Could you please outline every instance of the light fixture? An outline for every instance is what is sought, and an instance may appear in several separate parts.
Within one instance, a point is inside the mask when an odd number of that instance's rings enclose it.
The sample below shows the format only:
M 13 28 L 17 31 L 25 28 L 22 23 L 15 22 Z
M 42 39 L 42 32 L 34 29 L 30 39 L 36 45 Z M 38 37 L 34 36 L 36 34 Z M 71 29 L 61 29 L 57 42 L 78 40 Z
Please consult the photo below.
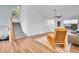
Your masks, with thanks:
M 55 19 L 58 21 L 60 21 L 60 18 L 63 16 L 61 15 L 57 15 L 57 9 L 55 9 Z
M 57 9 L 55 9 L 55 18 L 57 26 L 58 27 L 62 25 L 60 25 L 61 19 L 59 18 L 63 17 L 61 15 L 57 15 Z

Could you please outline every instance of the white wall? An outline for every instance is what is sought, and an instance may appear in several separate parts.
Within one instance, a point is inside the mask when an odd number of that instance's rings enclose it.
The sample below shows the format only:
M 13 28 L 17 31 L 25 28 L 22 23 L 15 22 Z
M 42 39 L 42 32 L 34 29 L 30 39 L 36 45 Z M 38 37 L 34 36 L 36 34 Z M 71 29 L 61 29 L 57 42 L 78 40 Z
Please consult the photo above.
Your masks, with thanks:
M 15 5 L 0 5 L 0 26 L 4 26 L 2 25 L 7 26 L 8 26 L 10 21 L 10 19 L 13 9 L 16 9 L 17 6 Z M 14 19 L 15 22 L 18 22 L 18 20 Z
M 21 23 L 23 31 L 29 36 L 30 35 L 34 35 L 48 32 L 50 31 L 49 27 L 47 23 L 48 20 L 43 18 L 36 10 L 33 6 L 21 6 Z
M 27 23 L 28 17 L 27 19 L 28 15 L 28 7 L 22 6 L 21 7 L 21 13 L 20 18 L 21 16 L 20 20 L 21 26 L 24 33 L 28 34 L 27 29 Z
M 7 6 L 3 5 L 5 6 L 0 6 L 0 26 L 5 25 L 9 25 L 9 23 L 11 11 L 9 6 Z
M 8 30 L 10 23 L 10 18 L 12 11 L 12 6 L 4 5 L 5 6 L 1 5 L 0 6 L 0 36 L 3 35 L 3 34 L 8 32 Z
M 78 9 L 79 6 L 66 6 L 62 5 L 64 6 L 57 5 L 59 6 L 54 5 L 56 6 L 52 5 L 49 6 L 45 5 L 47 6 L 42 5 L 44 6 L 40 5 L 42 6 L 38 5 L 39 6 L 35 5 L 37 6 L 32 5 L 34 6 L 30 5 L 26 5 L 28 6 L 21 6 L 21 20 L 20 20 L 23 31 L 28 35 L 34 35 L 46 32 L 53 31 L 56 26 L 56 22 L 55 21 L 55 26 L 52 26 L 52 24 L 48 25 L 48 20 L 53 19 L 55 15 L 55 9 L 59 10 L 57 11 L 57 15 L 62 15 L 61 21 L 63 22 L 63 20 L 68 19 L 74 19 L 78 17 L 75 15 L 79 15 L 79 7 Z M 63 26 L 63 23 L 60 24 Z M 73 16 L 75 17 L 72 17 Z
M 10 23 L 10 19 L 11 13 L 12 11 L 11 6 L 3 5 L 5 6 L 1 5 L 0 8 L 0 34 L 5 34 L 3 33 L 8 32 L 8 30 Z

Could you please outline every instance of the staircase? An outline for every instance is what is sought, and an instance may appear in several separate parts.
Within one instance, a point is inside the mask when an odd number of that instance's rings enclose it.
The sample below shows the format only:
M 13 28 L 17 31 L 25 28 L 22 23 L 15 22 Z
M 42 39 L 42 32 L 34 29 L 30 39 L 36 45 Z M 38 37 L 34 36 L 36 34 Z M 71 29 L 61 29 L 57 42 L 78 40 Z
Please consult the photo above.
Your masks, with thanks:
M 20 23 L 13 22 L 12 24 L 13 24 L 14 35 L 14 39 L 15 37 L 17 39 L 26 37 L 26 35 L 22 30 Z

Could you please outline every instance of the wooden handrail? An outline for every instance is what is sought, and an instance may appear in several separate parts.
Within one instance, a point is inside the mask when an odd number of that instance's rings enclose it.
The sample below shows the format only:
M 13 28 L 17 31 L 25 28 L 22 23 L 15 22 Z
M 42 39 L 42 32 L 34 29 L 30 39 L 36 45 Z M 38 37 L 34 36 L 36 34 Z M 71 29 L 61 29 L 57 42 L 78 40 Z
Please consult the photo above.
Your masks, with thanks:
M 9 41 L 12 42 L 14 41 L 14 33 L 12 21 L 13 20 L 13 16 L 12 15 L 10 19 L 10 23 L 9 34 Z

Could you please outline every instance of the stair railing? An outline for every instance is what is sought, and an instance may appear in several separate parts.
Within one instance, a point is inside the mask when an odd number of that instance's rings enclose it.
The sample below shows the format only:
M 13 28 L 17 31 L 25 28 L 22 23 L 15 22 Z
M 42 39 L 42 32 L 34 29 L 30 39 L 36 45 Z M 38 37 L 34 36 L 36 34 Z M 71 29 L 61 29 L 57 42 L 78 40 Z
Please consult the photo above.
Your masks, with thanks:
M 13 16 L 11 16 L 10 20 L 10 24 L 9 35 L 9 41 L 12 43 L 14 40 L 14 33 L 12 21 L 13 20 Z

